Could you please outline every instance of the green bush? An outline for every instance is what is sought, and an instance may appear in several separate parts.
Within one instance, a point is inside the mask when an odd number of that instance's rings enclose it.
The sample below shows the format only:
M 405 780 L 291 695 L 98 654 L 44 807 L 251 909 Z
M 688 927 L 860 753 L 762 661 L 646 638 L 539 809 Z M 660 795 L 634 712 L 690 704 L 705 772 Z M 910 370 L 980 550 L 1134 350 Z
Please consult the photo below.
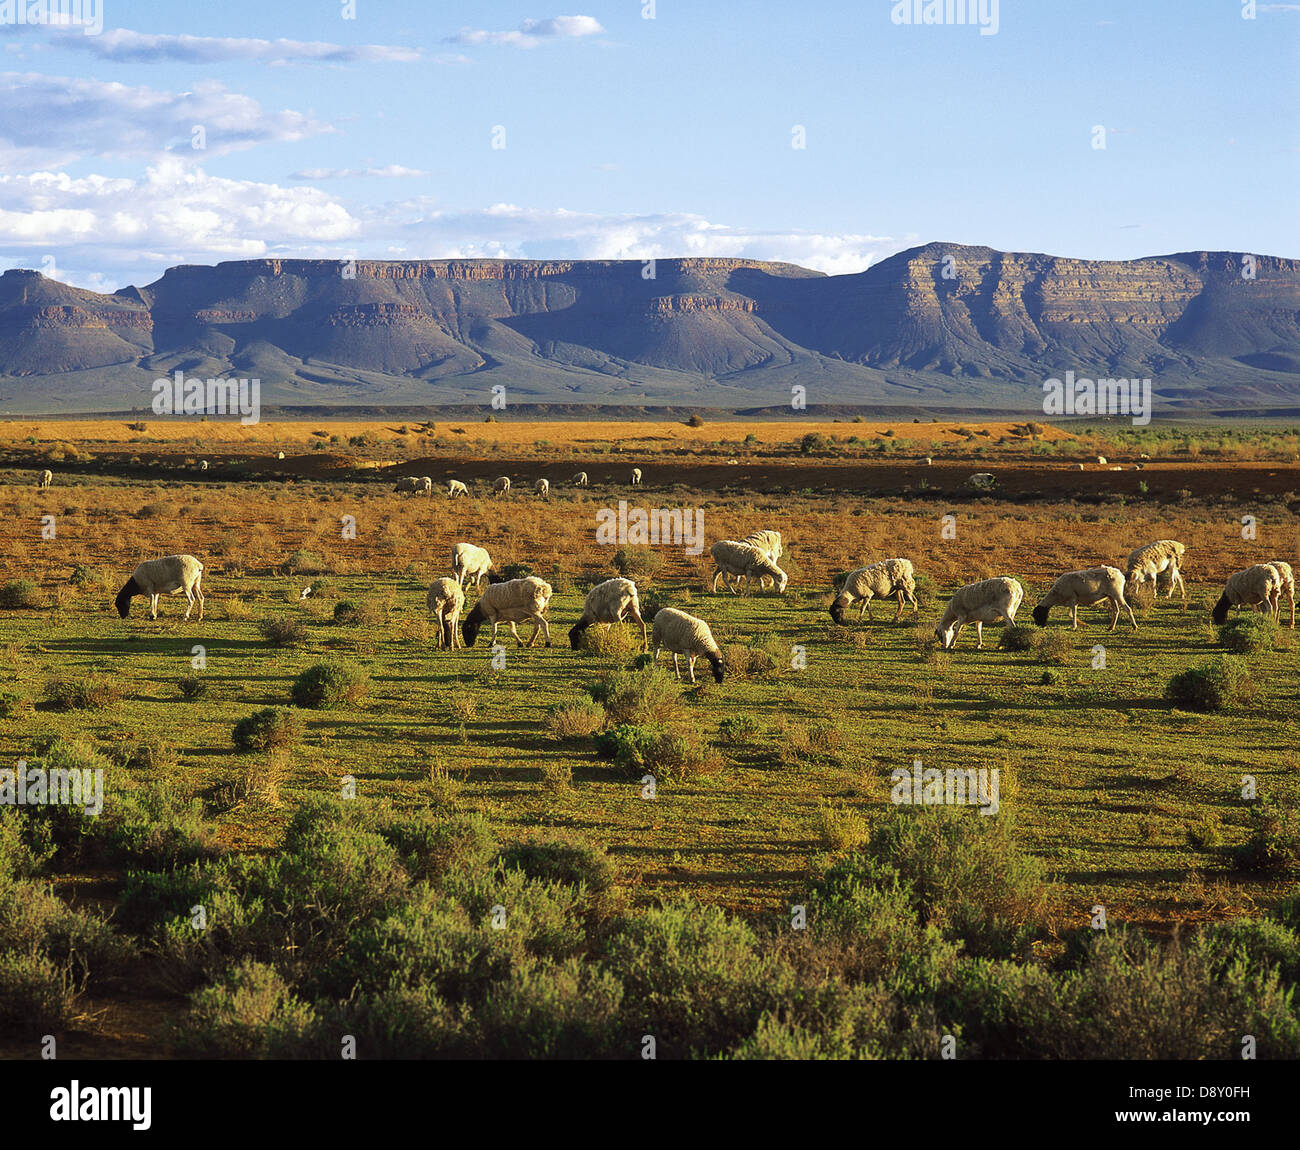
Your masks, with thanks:
M 1273 650 L 1278 633 L 1278 626 L 1271 616 L 1254 612 L 1239 615 L 1218 628 L 1218 640 L 1227 650 L 1236 654 L 1255 654 Z
M 209 692 L 209 685 L 204 679 L 195 675 L 181 676 L 177 681 L 177 688 L 182 698 L 188 701 L 197 701 L 207 696 Z
M 529 564 L 513 563 L 503 567 L 500 572 L 501 576 L 506 580 L 522 579 L 534 575 L 534 570 Z
M 79 676 L 58 676 L 46 682 L 44 689 L 44 699 L 53 709 L 61 711 L 82 710 L 97 711 L 113 705 L 121 699 L 124 693 L 114 680 L 106 674 L 92 672 Z
M 348 600 L 343 600 L 336 603 L 333 613 L 333 620 L 338 625 L 374 627 L 383 622 L 383 615 L 374 605 L 367 603 L 358 603 Z
M 80 990 L 68 969 L 39 954 L 9 951 L 0 953 L 0 1021 L 7 1033 L 17 1036 L 31 1037 L 64 1030 L 74 1019 Z
M 278 708 L 267 708 L 240 720 L 232 730 L 232 741 L 238 750 L 244 752 L 259 751 L 274 748 L 291 748 L 301 739 L 303 731 L 302 722 L 293 712 Z
M 1252 805 L 1249 810 L 1249 836 L 1245 844 L 1234 850 L 1234 861 L 1239 870 L 1284 877 L 1300 873 L 1300 811 L 1270 799 L 1264 799 Z
M 363 670 L 338 662 L 322 662 L 307 668 L 297 676 L 292 685 L 291 696 L 294 704 L 300 707 L 318 710 L 334 710 L 357 704 L 367 696 L 370 688 L 370 678 Z
M 573 702 L 557 705 L 548 712 L 547 723 L 549 731 L 554 738 L 561 741 L 588 737 L 602 729 L 605 724 L 605 712 L 603 707 L 591 700 L 584 699 Z
M 612 566 L 619 575 L 628 578 L 651 578 L 663 568 L 665 561 L 662 553 L 649 546 L 628 546 L 617 550 L 612 559 Z
M 259 634 L 273 647 L 286 647 L 300 645 L 307 641 L 307 628 L 303 619 L 285 615 L 260 621 L 258 625 Z
M 193 995 L 188 1016 L 174 1034 L 175 1047 L 183 1055 L 202 1058 L 263 1059 L 291 1057 L 298 1052 L 316 1020 L 314 1009 L 294 995 L 280 974 L 271 965 L 246 959 L 227 972 L 218 984 L 204 988 Z
M 681 734 L 658 724 L 622 724 L 595 736 L 595 745 L 598 755 L 614 761 L 616 766 L 632 774 L 640 775 L 648 771 L 661 781 L 676 781 L 715 773 L 722 767 L 722 759 L 716 750 L 704 743 L 694 734 Z
M 662 669 L 652 664 L 635 670 L 611 672 L 586 688 L 592 699 L 603 706 L 610 722 L 618 724 L 668 723 L 682 719 L 685 709 L 680 684 Z
M 1038 630 L 1031 638 L 1032 648 L 1038 662 L 1047 664 L 1060 665 L 1066 664 L 1073 653 L 1073 641 L 1069 632 L 1064 629 Z
M 1249 683 L 1248 669 L 1232 656 L 1220 656 L 1206 663 L 1175 674 L 1168 683 L 1165 694 L 1166 702 L 1189 711 L 1216 712 L 1230 708 L 1239 700 Z
M 749 715 L 739 714 L 722 720 L 719 724 L 719 738 L 725 744 L 731 746 L 742 746 L 753 742 L 759 731 L 759 723 Z
M 617 874 L 615 865 L 604 847 L 594 845 L 578 834 L 552 831 L 531 834 L 522 841 L 503 850 L 500 857 L 503 866 L 517 868 L 531 878 L 583 887 L 593 902 L 603 902 L 612 890 Z
M 1000 649 L 1015 652 L 1028 652 L 1033 650 L 1035 646 L 1036 628 L 1026 625 L 1017 625 L 1004 628 L 999 644 Z
M 311 575 L 322 574 L 328 572 L 328 566 L 320 555 L 312 551 L 299 549 L 291 554 L 285 564 L 286 573 L 294 575 Z

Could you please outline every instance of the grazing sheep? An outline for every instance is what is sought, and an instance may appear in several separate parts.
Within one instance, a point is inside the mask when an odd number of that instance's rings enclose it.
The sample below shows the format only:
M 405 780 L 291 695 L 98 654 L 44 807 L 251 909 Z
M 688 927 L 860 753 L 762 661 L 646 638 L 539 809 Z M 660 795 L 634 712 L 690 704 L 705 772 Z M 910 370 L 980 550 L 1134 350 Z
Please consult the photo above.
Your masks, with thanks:
M 769 575 L 775 580 L 777 593 L 784 593 L 788 584 L 788 576 L 759 549 L 749 544 L 737 541 L 726 540 L 717 542 L 709 549 L 715 565 L 712 577 L 712 591 L 717 594 L 718 579 L 722 576 L 743 576 L 747 592 L 751 578 Z M 734 594 L 738 593 L 728 578 L 727 587 Z
M 585 471 L 580 471 L 573 476 L 571 482 L 577 487 L 589 487 L 588 476 Z
M 639 468 L 633 468 L 631 475 L 631 484 L 637 486 L 642 484 L 642 470 Z
M 479 630 L 487 621 L 492 624 L 491 644 L 495 645 L 499 624 L 507 624 L 520 647 L 525 646 L 516 629 L 517 622 L 533 621 L 534 631 L 527 645 L 532 647 L 540 630 L 544 632 L 547 647 L 551 646 L 549 627 L 545 614 L 552 592 L 551 586 L 537 577 L 529 577 L 493 583 L 487 587 L 461 626 L 466 647 L 474 647 Z
M 679 654 L 688 655 L 688 669 L 690 682 L 695 684 L 694 663 L 699 656 L 710 661 L 717 684 L 724 681 L 725 669 L 721 652 L 707 624 L 703 620 L 675 608 L 662 608 L 654 615 L 653 628 L 654 660 L 656 664 L 661 648 L 673 653 L 675 674 L 680 682 Z
M 1212 611 L 1212 619 L 1216 625 L 1225 623 L 1229 607 L 1252 606 L 1258 604 L 1266 606 L 1268 614 L 1276 620 L 1280 614 L 1280 597 L 1283 584 L 1282 576 L 1273 564 L 1256 564 L 1246 569 L 1233 573 L 1226 582 L 1224 591 Z
M 509 477 L 504 476 L 497 478 L 493 485 L 494 496 L 499 496 L 509 493 L 511 486 L 511 482 Z
M 915 584 L 913 564 L 907 559 L 896 558 L 879 562 L 853 571 L 848 576 L 839 595 L 830 607 L 830 615 L 837 624 L 842 624 L 846 609 L 854 602 L 861 600 L 859 622 L 866 615 L 871 618 L 871 602 L 873 598 L 887 599 L 896 596 L 899 604 L 894 621 L 902 617 L 904 600 L 911 603 L 915 613 L 919 614 L 919 605 L 915 596 Z
M 548 480 L 544 478 L 539 478 L 534 485 L 534 489 L 537 496 L 545 499 L 549 499 L 549 493 L 550 485 Z
M 1056 579 L 1049 590 L 1032 613 L 1035 624 L 1045 626 L 1052 606 L 1070 607 L 1073 628 L 1078 629 L 1078 606 L 1091 606 L 1105 601 L 1109 604 L 1112 615 L 1109 631 L 1116 630 L 1121 608 L 1126 611 L 1134 630 L 1138 628 L 1133 613 L 1124 596 L 1126 578 L 1119 569 L 1108 565 L 1068 572 Z
M 1083 464 L 1077 462 L 1071 465 L 1071 470 L 1078 471 L 1084 471 L 1085 469 Z
M 121 618 L 127 618 L 130 608 L 130 600 L 136 596 L 147 596 L 150 600 L 150 619 L 157 619 L 159 595 L 185 593 L 188 605 L 185 620 L 189 619 L 196 598 L 199 606 L 199 622 L 203 617 L 204 598 L 201 591 L 201 581 L 204 565 L 192 555 L 178 554 L 145 561 L 139 564 L 116 597 L 115 604 Z
M 1290 607 L 1290 627 L 1295 628 L 1295 580 L 1293 566 L 1288 562 L 1275 559 L 1271 559 L 1266 562 L 1276 568 L 1282 581 L 1282 586 L 1288 598 Z
M 1097 464 L 1102 466 L 1107 465 L 1108 461 L 1106 457 L 1102 455 L 1097 455 L 1096 460 Z
M 923 460 L 923 465 L 928 467 L 933 465 L 933 462 L 932 458 L 927 456 Z
M 966 481 L 967 486 L 980 490 L 991 490 L 994 486 L 996 481 L 994 476 L 990 473 L 974 473 Z
M 440 577 L 429 587 L 426 599 L 428 611 L 437 617 L 439 629 L 436 645 L 440 648 L 454 650 L 459 644 L 459 622 L 464 603 L 464 592 L 459 582 L 453 577 Z
M 935 631 L 945 649 L 953 649 L 962 628 L 969 623 L 974 623 L 977 635 L 977 650 L 982 648 L 982 624 L 1005 620 L 1008 626 L 1014 625 L 1014 619 L 1023 597 L 1023 588 L 1019 582 L 1007 577 L 997 577 L 962 586 L 953 596 Z
M 200 463 L 200 471 L 207 471 L 209 468 L 209 462 L 206 460 L 202 460 Z
M 1165 539 L 1152 542 L 1135 549 L 1129 554 L 1126 564 L 1126 577 L 1130 585 L 1137 586 L 1150 579 L 1155 586 L 1155 594 L 1159 595 L 1160 575 L 1167 574 L 1169 590 L 1166 597 L 1171 597 L 1175 586 L 1181 588 L 1183 606 L 1185 610 L 1187 598 L 1186 587 L 1181 575 L 1181 562 L 1186 549 L 1183 543 L 1171 539 Z
M 586 597 L 582 614 L 578 622 L 569 633 L 572 649 L 579 649 L 582 634 L 594 623 L 616 624 L 626 617 L 634 619 L 642 630 L 644 652 L 647 648 L 647 632 L 646 625 L 640 613 L 638 592 L 634 581 L 624 578 L 612 578 L 595 586 Z
M 278 461 L 283 461 L 285 458 L 285 453 L 282 451 L 278 452 L 276 457 Z
M 459 543 L 454 546 L 452 554 L 453 573 L 462 587 L 471 579 L 475 582 L 476 589 L 480 587 L 483 579 L 486 575 L 491 583 L 492 559 L 486 550 L 475 545 L 464 543 Z
M 765 555 L 771 563 L 776 564 L 783 553 L 783 544 L 780 532 L 772 530 L 760 530 L 749 534 L 742 541 L 756 548 Z M 765 589 L 772 576 L 765 574 L 760 577 L 760 587 Z M 729 586 L 731 580 L 727 579 Z
M 422 477 L 406 477 L 398 480 L 393 489 L 394 493 L 419 494 L 424 492 L 426 479 Z
M 454 498 L 459 495 L 468 496 L 468 490 L 465 484 L 461 481 L 455 479 L 451 479 L 448 484 L 448 489 L 447 493 L 449 498 Z
M 53 478 L 52 470 L 44 469 L 41 474 L 38 483 L 38 489 L 44 490 L 51 486 Z

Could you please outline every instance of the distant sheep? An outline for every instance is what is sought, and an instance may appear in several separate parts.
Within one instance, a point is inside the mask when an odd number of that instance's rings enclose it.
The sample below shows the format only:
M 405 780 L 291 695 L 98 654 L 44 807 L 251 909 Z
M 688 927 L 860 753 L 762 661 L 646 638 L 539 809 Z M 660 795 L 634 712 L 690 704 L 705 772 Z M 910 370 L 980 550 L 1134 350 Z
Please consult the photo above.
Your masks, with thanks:
M 464 605 L 464 592 L 459 582 L 454 577 L 442 577 L 434 581 L 427 592 L 426 601 L 429 612 L 437 618 L 439 627 L 436 645 L 441 648 L 453 650 L 460 644 L 459 627 L 460 616 Z
M 454 498 L 458 496 L 468 496 L 468 488 L 463 482 L 455 479 L 449 480 L 447 494 L 449 498 Z
M 209 462 L 206 460 L 202 460 L 200 463 L 200 471 L 207 471 L 209 468 Z
M 42 490 L 49 488 L 52 484 L 53 476 L 52 470 L 46 469 L 41 472 L 38 484 L 38 488 Z
M 1023 598 L 1024 591 L 1019 581 L 1006 577 L 998 577 L 966 585 L 954 594 L 935 631 L 945 649 L 953 649 L 962 628 L 974 622 L 977 635 L 977 650 L 982 648 L 982 624 L 1004 620 L 1008 626 L 1014 625 L 1015 615 Z
M 550 485 L 548 480 L 544 478 L 539 478 L 534 485 L 534 489 L 537 496 L 544 499 L 548 499 L 549 495 Z
M 1271 564 L 1257 564 L 1232 574 L 1226 582 L 1224 591 L 1212 611 L 1212 618 L 1215 624 L 1224 624 L 1230 607 L 1263 605 L 1270 616 L 1277 620 L 1280 614 L 1280 597 L 1283 584 L 1282 576 L 1277 568 Z
M 1083 464 L 1077 462 L 1071 465 L 1071 470 L 1078 471 L 1084 471 L 1085 469 Z
M 1103 466 L 1107 465 L 1108 461 L 1106 457 L 1102 455 L 1097 455 L 1096 460 L 1097 464 Z
M 1129 554 L 1126 564 L 1126 576 L 1130 586 L 1137 586 L 1148 580 L 1152 581 L 1157 595 L 1161 581 L 1160 576 L 1165 573 L 1168 578 L 1168 597 L 1172 597 L 1175 586 L 1180 587 L 1184 609 L 1187 601 L 1186 587 L 1181 574 L 1182 560 L 1186 549 L 1183 543 L 1171 539 L 1161 539 L 1135 549 Z
M 588 476 L 585 471 L 580 471 L 573 476 L 571 482 L 576 486 L 585 488 L 589 486 Z
M 759 549 L 749 544 L 731 540 L 722 540 L 712 545 L 710 552 L 715 564 L 712 576 L 712 591 L 717 594 L 718 580 L 723 575 L 744 577 L 747 592 L 752 578 L 767 575 L 773 578 L 778 593 L 784 593 L 788 584 L 788 576 Z M 728 577 L 727 587 L 734 594 L 738 593 Z
M 932 458 L 927 456 L 923 460 L 923 465 L 928 467 L 933 465 L 933 462 Z
M 1078 606 L 1090 606 L 1105 602 L 1109 604 L 1112 616 L 1109 631 L 1116 630 L 1121 609 L 1127 611 L 1133 629 L 1137 629 L 1136 620 L 1124 594 L 1126 581 L 1124 574 L 1113 566 L 1104 565 L 1098 567 L 1067 572 L 1056 579 L 1049 590 L 1032 613 L 1035 623 L 1045 627 L 1051 608 L 1061 606 L 1070 608 L 1073 629 L 1078 629 Z
M 277 460 L 281 461 L 285 459 L 285 454 L 283 451 L 279 451 L 276 456 Z
M 204 598 L 201 591 L 201 581 L 204 565 L 192 555 L 178 554 L 145 561 L 139 564 L 116 597 L 115 605 L 121 618 L 127 618 L 130 608 L 130 600 L 137 596 L 147 596 L 150 600 L 150 618 L 156 620 L 159 597 L 163 594 L 185 593 L 188 605 L 184 619 L 189 620 L 196 598 L 199 606 L 199 622 L 203 617 Z
M 578 622 L 569 633 L 572 649 L 579 649 L 582 634 L 594 623 L 616 624 L 626 617 L 633 618 L 642 630 L 643 652 L 647 647 L 647 629 L 640 611 L 638 592 L 634 581 L 624 578 L 613 578 L 595 585 L 586 597 L 582 614 Z
M 902 616 L 905 600 L 913 606 L 914 612 L 919 614 L 919 606 L 915 594 L 915 582 L 913 564 L 907 559 L 896 558 L 882 561 L 856 570 L 848 575 L 840 593 L 830 607 L 830 615 L 837 624 L 842 624 L 846 609 L 860 600 L 859 622 L 865 615 L 871 619 L 871 602 L 873 598 L 887 599 L 896 596 L 898 603 L 895 622 Z
M 990 490 L 995 486 L 996 480 L 994 476 L 990 473 L 974 473 L 966 480 L 966 485 L 978 490 Z
M 631 484 L 634 486 L 638 486 L 642 484 L 642 470 L 639 468 L 633 468 L 631 474 Z
M 406 477 L 398 480 L 393 489 L 394 493 L 419 494 L 432 494 L 432 481 L 430 477 Z
M 675 608 L 661 608 L 654 616 L 653 629 L 654 660 L 657 664 L 660 649 L 673 653 L 675 674 L 680 682 L 679 655 L 687 654 L 690 683 L 695 683 L 694 664 L 698 656 L 709 660 L 717 684 L 724 682 L 725 668 L 721 652 L 707 624 L 701 619 Z
M 458 543 L 453 547 L 452 558 L 453 573 L 462 588 L 470 580 L 474 581 L 476 588 L 480 587 L 484 577 L 488 577 L 490 583 L 493 564 L 490 554 L 484 549 L 468 543 Z
M 1266 562 L 1276 568 L 1282 580 L 1283 589 L 1287 595 L 1290 607 L 1290 627 L 1295 628 L 1295 579 L 1293 566 L 1288 562 L 1275 559 L 1271 559 Z
M 503 623 L 507 624 L 520 647 L 525 645 L 517 632 L 516 623 L 530 621 L 535 625 L 527 646 L 532 647 L 540 631 L 545 633 L 545 646 L 551 647 L 549 628 L 545 615 L 552 592 L 551 586 L 539 578 L 531 576 L 524 578 L 498 582 L 487 587 L 462 625 L 462 633 L 467 647 L 474 647 L 479 631 L 485 623 L 492 623 L 491 643 L 495 645 L 499 626 Z
M 510 493 L 511 483 L 509 477 L 503 476 L 496 479 L 493 485 L 493 491 L 495 496 L 499 496 Z

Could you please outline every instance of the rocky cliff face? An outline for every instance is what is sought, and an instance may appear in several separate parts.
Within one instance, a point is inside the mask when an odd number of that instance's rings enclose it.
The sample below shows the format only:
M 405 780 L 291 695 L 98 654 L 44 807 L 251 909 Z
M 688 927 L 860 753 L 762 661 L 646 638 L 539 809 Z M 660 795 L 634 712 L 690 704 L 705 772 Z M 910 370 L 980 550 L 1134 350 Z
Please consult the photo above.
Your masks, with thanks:
M 1300 393 L 1300 264 L 1260 255 L 1248 270 L 1238 254 L 1198 252 L 1121 262 L 1090 261 L 932 243 L 900 254 L 858 275 L 829 277 L 790 265 L 747 260 L 569 261 L 456 260 L 389 262 L 268 259 L 172 268 L 153 284 L 105 296 L 68 287 L 27 271 L 0 276 L 0 375 L 46 382 L 64 373 L 93 371 L 100 388 L 139 388 L 141 378 L 180 369 L 208 374 L 261 374 L 265 394 L 340 396 L 352 401 L 452 402 L 502 381 L 535 400 L 617 399 L 712 402 L 719 395 L 787 403 L 792 383 L 816 383 L 830 400 L 905 398 L 984 398 L 1003 407 L 1037 394 L 1043 378 L 1064 373 L 1152 376 L 1157 393 L 1184 399 L 1212 392 L 1222 404 L 1225 388 L 1246 403 Z M 23 392 L 3 385 L 0 404 Z

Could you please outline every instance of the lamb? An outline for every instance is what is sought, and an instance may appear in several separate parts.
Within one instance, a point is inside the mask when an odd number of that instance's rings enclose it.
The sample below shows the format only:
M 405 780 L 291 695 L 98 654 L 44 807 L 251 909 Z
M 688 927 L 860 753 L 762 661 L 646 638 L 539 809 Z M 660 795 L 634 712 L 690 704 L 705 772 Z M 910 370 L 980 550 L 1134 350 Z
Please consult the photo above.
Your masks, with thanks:
M 1275 559 L 1271 559 L 1266 562 L 1277 569 L 1282 581 L 1282 588 L 1286 592 L 1290 606 L 1290 627 L 1295 628 L 1295 580 L 1293 566 L 1288 562 Z
M 571 481 L 575 486 L 582 487 L 588 487 L 588 477 L 586 471 L 580 471 L 573 476 Z
M 856 570 L 849 574 L 839 595 L 830 607 L 830 615 L 837 624 L 842 624 L 846 610 L 854 601 L 862 600 L 858 621 L 866 614 L 871 619 L 871 600 L 876 597 L 883 599 L 897 596 L 898 604 L 895 621 L 902 617 L 905 598 L 914 608 L 914 612 L 919 614 L 919 605 L 915 595 L 915 582 L 913 564 L 907 559 L 896 558 L 882 561 Z
M 675 674 L 680 682 L 679 654 L 688 655 L 688 669 L 690 682 L 695 684 L 694 663 L 698 657 L 705 657 L 712 666 L 714 678 L 718 684 L 724 682 L 725 668 L 721 652 L 707 624 L 703 620 L 675 608 L 662 608 L 654 615 L 653 626 L 654 660 L 656 664 L 661 648 L 673 653 Z
M 642 470 L 639 468 L 633 468 L 631 475 L 631 484 L 637 486 L 642 484 Z
M 548 479 L 540 478 L 534 483 L 534 489 L 537 496 L 544 499 L 549 499 L 549 491 L 550 487 Z
M 185 593 L 188 605 L 185 620 L 189 619 L 196 598 L 199 606 L 199 622 L 203 619 L 204 598 L 201 591 L 201 581 L 204 565 L 192 555 L 178 554 L 145 561 L 139 564 L 116 597 L 115 604 L 121 618 L 125 619 L 129 614 L 131 598 L 138 596 L 150 597 L 150 618 L 156 620 L 160 594 Z
M 487 621 L 492 624 L 491 644 L 495 645 L 499 624 L 507 624 L 520 647 L 525 646 L 516 629 L 516 622 L 533 621 L 534 629 L 527 646 L 532 647 L 540 630 L 545 633 L 547 647 L 551 646 L 549 627 L 545 614 L 552 592 L 551 586 L 535 576 L 493 583 L 487 587 L 461 626 L 466 647 L 474 647 L 479 630 Z
M 1186 588 L 1180 572 L 1182 559 L 1186 549 L 1183 543 L 1171 539 L 1165 539 L 1152 542 L 1135 549 L 1129 554 L 1126 565 L 1127 583 L 1136 586 L 1150 579 L 1155 585 L 1155 593 L 1159 594 L 1160 574 L 1168 573 L 1169 585 L 1167 597 L 1171 597 L 1175 586 L 1180 586 L 1184 610 L 1187 602 Z
M 1280 597 L 1283 584 L 1282 576 L 1276 567 L 1271 564 L 1256 564 L 1250 567 L 1232 574 L 1226 582 L 1224 591 L 1212 611 L 1212 618 L 1216 626 L 1225 622 L 1229 608 L 1233 606 L 1250 606 L 1258 604 L 1265 606 L 1268 614 L 1277 619 L 1280 614 Z
M 582 614 L 578 622 L 569 633 L 571 648 L 579 650 L 582 634 L 594 623 L 616 624 L 626 617 L 633 618 L 642 630 L 643 651 L 647 650 L 647 631 L 645 622 L 640 613 L 638 592 L 634 581 L 624 578 L 612 578 L 595 586 L 586 597 Z
M 430 586 L 426 599 L 428 610 L 438 618 L 439 626 L 437 647 L 454 650 L 459 643 L 459 622 L 464 603 L 464 592 L 459 582 L 453 577 L 440 577 Z
M 1109 602 L 1112 615 L 1109 630 L 1116 631 L 1121 608 L 1127 612 L 1133 629 L 1137 629 L 1135 617 L 1124 595 L 1126 580 L 1124 575 L 1117 567 L 1103 565 L 1098 567 L 1067 572 L 1056 579 L 1049 590 L 1032 613 L 1035 624 L 1045 627 L 1051 607 L 1061 606 L 1070 607 L 1073 628 L 1078 629 L 1077 607 Z
M 509 477 L 503 476 L 497 479 L 493 485 L 494 496 L 500 496 L 506 494 L 510 491 L 511 483 Z
M 42 490 L 49 488 L 52 484 L 53 476 L 52 470 L 46 469 L 42 471 L 38 484 L 38 488 Z
M 990 473 L 975 473 L 970 476 L 966 482 L 966 485 L 979 490 L 989 490 L 993 488 L 996 481 L 994 476 Z
M 464 543 L 458 543 L 453 547 L 452 558 L 453 573 L 462 588 L 468 580 L 474 580 L 476 589 L 480 587 L 483 579 L 487 575 L 491 584 L 492 559 L 486 550 L 475 545 Z
M 449 498 L 454 498 L 459 495 L 468 496 L 468 490 L 465 484 L 461 481 L 455 479 L 451 479 L 448 484 L 448 489 L 447 493 Z
M 1024 591 L 1020 583 L 1010 577 L 997 577 L 966 585 L 959 589 L 953 596 L 935 631 L 945 649 L 953 648 L 962 628 L 969 623 L 974 623 L 977 635 L 977 650 L 982 648 L 982 623 L 992 623 L 1004 618 L 1008 626 L 1014 625 L 1014 619 L 1023 597 Z
M 712 577 L 712 590 L 716 595 L 719 576 L 744 576 L 747 592 L 751 578 L 768 574 L 775 580 L 777 593 L 784 593 L 788 584 L 788 576 L 759 549 L 747 543 L 729 540 L 715 542 L 710 549 L 715 565 Z M 728 588 L 734 594 L 739 593 L 728 579 Z

